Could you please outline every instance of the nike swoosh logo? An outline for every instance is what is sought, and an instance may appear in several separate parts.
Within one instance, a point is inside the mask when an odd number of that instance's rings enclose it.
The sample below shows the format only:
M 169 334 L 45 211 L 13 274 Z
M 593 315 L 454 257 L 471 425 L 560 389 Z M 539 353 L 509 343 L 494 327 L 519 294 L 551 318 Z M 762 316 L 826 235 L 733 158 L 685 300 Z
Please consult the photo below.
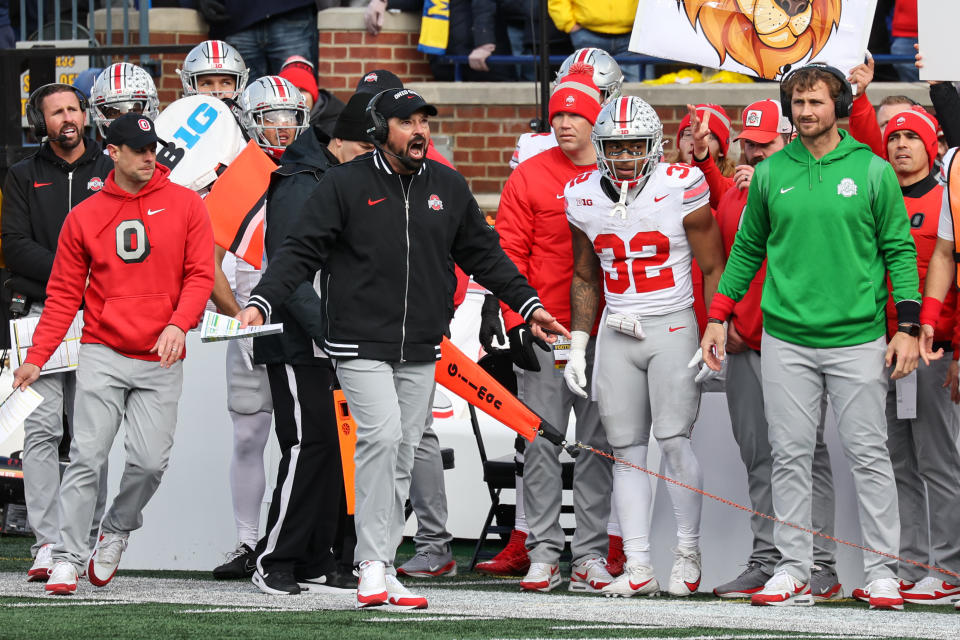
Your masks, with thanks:
M 368 205 L 371 206 L 375 205 L 385 200 L 386 199 L 385 197 L 377 200 L 373 200 L 369 198 L 368 199 Z
M 155 210 L 148 209 L 147 215 L 150 216 L 154 215 L 163 211 L 165 211 L 165 207 L 161 209 Z
M 654 197 L 654 201 L 657 202 L 659 202 L 667 197 L 667 195 L 665 195 L 658 197 Z
M 36 188 L 52 185 L 52 182 L 42 183 L 37 182 L 35 181 L 33 186 Z
M 674 332 L 685 328 L 685 326 L 680 326 L 678 327 L 668 327 L 668 331 L 670 332 Z
M 564 199 L 565 197 L 565 195 L 564 194 L 563 194 L 556 195 L 556 198 L 559 199 Z
M 575 574 L 578 578 L 582 580 L 586 580 L 588 575 L 585 571 L 584 573 L 575 573 Z
M 639 584 L 636 584 L 631 581 L 627 581 L 629 586 L 632 590 L 637 590 L 643 587 L 649 583 L 652 579 L 651 577 L 651 579 Z
M 697 581 L 693 583 L 685 581 L 684 582 L 684 583 L 691 592 L 696 592 L 699 587 L 700 583 L 700 582 L 699 578 Z
M 790 187 L 785 189 L 783 188 L 780 189 L 780 193 L 783 194 L 784 194 L 790 191 L 796 187 L 792 186 Z

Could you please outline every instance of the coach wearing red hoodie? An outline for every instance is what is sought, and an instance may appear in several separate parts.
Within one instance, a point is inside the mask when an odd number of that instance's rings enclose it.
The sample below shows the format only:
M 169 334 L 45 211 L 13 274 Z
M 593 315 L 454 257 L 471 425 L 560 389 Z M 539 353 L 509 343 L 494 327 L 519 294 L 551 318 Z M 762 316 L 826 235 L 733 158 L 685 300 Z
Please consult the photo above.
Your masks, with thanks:
M 78 575 L 89 557 L 87 574 L 92 584 L 103 587 L 112 579 L 130 533 L 142 526 L 141 512 L 158 487 L 172 447 L 182 380 L 185 332 L 197 324 L 213 288 L 213 234 L 206 208 L 197 194 L 168 180 L 169 170 L 156 163 L 155 149 L 158 139 L 151 119 L 131 112 L 112 122 L 105 142 L 115 165 L 102 190 L 71 210 L 63 226 L 47 291 L 47 301 L 24 365 L 15 371 L 14 387 L 24 389 L 37 379 L 40 369 L 63 338 L 78 309 L 84 302 L 84 324 L 79 355 L 74 436 L 60 494 L 61 531 L 53 553 L 54 566 L 45 591 L 63 595 L 76 592 Z M 122 420 L 126 419 L 126 462 L 118 493 L 101 524 L 101 537 L 91 557 L 88 540 L 98 488 L 99 470 L 106 461 Z

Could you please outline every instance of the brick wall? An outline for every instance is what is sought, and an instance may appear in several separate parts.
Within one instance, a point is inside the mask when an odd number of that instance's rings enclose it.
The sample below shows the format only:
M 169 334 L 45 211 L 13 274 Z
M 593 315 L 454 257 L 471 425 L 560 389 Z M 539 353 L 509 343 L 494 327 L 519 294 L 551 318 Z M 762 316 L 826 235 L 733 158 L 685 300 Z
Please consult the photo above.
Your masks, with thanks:
M 466 177 L 485 210 L 495 210 L 503 184 L 509 175 L 508 163 L 519 135 L 530 130 L 528 122 L 539 115 L 534 101 L 538 91 L 532 83 L 433 83 L 426 57 L 416 50 L 419 28 L 419 16 L 408 14 L 386 14 L 383 32 L 376 36 L 367 35 L 363 23 L 363 9 L 340 8 L 321 11 L 318 17 L 319 41 L 319 84 L 346 101 L 363 72 L 375 68 L 390 69 L 440 110 L 432 123 L 440 151 L 445 152 Z M 638 95 L 656 107 L 664 126 L 667 153 L 673 151 L 678 124 L 686 113 L 685 104 L 708 102 L 724 105 L 737 131 L 743 106 L 759 99 L 777 97 L 777 84 L 764 83 L 737 85 L 670 85 L 666 86 L 626 85 L 623 91 L 629 95 Z M 183 9 L 150 9 L 151 44 L 197 44 L 206 38 L 207 27 L 195 11 Z M 166 55 L 162 61 L 162 75 L 158 83 L 162 108 L 180 96 L 181 84 L 174 70 L 182 63 L 183 55 Z M 871 84 L 870 95 L 875 104 L 887 95 L 903 93 L 928 106 L 929 98 L 925 86 L 894 83 Z M 105 11 L 95 13 L 95 25 L 101 38 L 105 23 Z M 121 24 L 122 12 L 114 10 L 113 25 Z M 130 12 L 130 24 L 137 24 L 137 12 Z M 737 147 L 734 143 L 730 153 L 737 154 Z

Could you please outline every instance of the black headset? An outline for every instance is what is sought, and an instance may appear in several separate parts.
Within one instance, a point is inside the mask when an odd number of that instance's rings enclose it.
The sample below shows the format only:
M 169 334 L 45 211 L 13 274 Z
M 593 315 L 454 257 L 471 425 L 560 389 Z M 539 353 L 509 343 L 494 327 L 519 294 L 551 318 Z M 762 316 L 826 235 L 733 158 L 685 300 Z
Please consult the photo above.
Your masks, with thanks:
M 25 109 L 28 123 L 32 128 L 35 136 L 38 140 L 48 135 L 44 114 L 38 104 L 38 95 L 50 88 L 54 87 L 61 88 L 65 91 L 73 91 L 76 95 L 79 101 L 79 106 L 82 111 L 86 112 L 89 106 L 88 100 L 82 91 L 76 87 L 63 83 L 49 83 L 35 89 L 29 96 Z
M 379 102 L 385 94 L 397 91 L 401 89 L 393 88 L 379 92 L 369 101 L 365 111 L 365 116 L 367 123 L 366 133 L 372 140 L 375 144 L 382 145 L 386 143 L 388 136 L 389 128 L 387 120 L 378 110 L 378 106 Z
M 813 68 L 829 73 L 839 79 L 842 87 L 841 92 L 835 102 L 835 112 L 838 119 L 848 117 L 852 108 L 853 96 L 852 87 L 845 74 L 836 68 L 821 62 L 811 62 L 790 72 L 781 82 L 780 99 L 783 115 L 793 122 L 791 105 L 792 96 L 787 96 L 783 88 L 784 82 L 789 76 L 802 69 Z

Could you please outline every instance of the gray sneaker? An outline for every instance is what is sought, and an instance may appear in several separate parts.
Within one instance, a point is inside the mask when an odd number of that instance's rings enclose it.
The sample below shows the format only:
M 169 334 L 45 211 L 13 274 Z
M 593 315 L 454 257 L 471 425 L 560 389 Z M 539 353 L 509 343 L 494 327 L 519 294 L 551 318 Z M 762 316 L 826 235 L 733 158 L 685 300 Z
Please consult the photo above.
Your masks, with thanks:
M 409 577 L 430 578 L 445 576 L 455 576 L 457 572 L 457 566 L 450 551 L 440 554 L 427 551 L 419 551 L 413 557 L 397 569 L 397 574 Z
M 713 593 L 718 597 L 727 599 L 744 598 L 750 598 L 752 594 L 760 591 L 772 576 L 764 570 L 759 562 L 751 561 L 743 572 L 737 578 L 714 589 Z
M 842 585 L 839 583 L 837 574 L 834 568 L 818 565 L 814 565 L 812 569 L 809 583 L 814 601 L 825 601 L 843 598 Z

